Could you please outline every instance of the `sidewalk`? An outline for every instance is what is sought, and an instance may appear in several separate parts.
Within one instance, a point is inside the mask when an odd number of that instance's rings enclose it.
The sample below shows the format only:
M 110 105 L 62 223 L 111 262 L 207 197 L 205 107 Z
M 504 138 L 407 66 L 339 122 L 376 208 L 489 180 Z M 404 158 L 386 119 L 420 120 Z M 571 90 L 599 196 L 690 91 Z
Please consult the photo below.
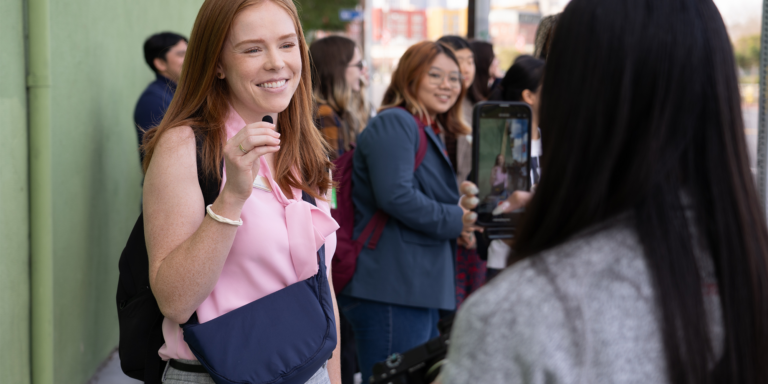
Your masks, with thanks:
M 123 373 L 120 367 L 120 362 L 117 350 L 115 350 L 109 357 L 105 364 L 101 366 L 88 383 L 89 384 L 142 384 L 142 382 L 128 377 Z

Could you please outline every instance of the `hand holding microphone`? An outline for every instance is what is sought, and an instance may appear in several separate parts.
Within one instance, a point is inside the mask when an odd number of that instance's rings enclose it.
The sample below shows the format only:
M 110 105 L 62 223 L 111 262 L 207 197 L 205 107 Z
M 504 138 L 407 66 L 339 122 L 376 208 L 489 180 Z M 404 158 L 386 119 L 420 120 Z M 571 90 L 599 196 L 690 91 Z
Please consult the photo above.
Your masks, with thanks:
M 280 135 L 276 130 L 272 117 L 267 115 L 260 122 L 248 124 L 227 142 L 224 148 L 224 153 L 227 181 L 223 189 L 244 202 L 251 194 L 254 181 L 258 173 L 259 167 L 259 158 L 264 155 L 277 152 L 280 148 Z

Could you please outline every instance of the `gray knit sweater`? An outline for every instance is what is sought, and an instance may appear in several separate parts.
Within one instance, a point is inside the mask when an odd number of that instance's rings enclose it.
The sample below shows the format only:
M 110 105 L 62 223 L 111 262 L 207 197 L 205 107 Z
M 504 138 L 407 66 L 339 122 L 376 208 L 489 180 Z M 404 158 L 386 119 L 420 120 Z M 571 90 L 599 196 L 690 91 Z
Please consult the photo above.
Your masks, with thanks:
M 660 313 L 654 298 L 654 289 L 639 240 L 631 224 L 631 216 L 627 215 L 578 236 L 562 245 L 520 262 L 505 271 L 485 287 L 474 294 L 464 303 L 454 325 L 448 359 L 442 375 L 442 384 L 529 383 L 533 384 L 580 383 L 668 383 L 666 365 L 660 329 Z M 721 355 L 723 334 L 720 307 L 711 260 L 699 257 L 703 280 L 705 301 L 716 354 Z

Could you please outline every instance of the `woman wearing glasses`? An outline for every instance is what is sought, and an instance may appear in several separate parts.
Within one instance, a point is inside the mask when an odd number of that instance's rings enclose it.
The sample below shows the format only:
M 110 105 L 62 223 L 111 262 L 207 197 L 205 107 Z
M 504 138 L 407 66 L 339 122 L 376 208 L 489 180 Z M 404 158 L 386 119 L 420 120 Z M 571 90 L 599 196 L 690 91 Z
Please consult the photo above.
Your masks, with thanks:
M 315 117 L 316 123 L 322 134 L 335 152 L 332 156 L 340 156 L 355 144 L 357 134 L 364 125 L 368 116 L 361 116 L 358 106 L 352 96 L 360 92 L 361 80 L 365 73 L 365 63 L 362 59 L 362 54 L 354 41 L 342 36 L 330 36 L 316 41 L 309 47 L 313 71 L 313 94 L 316 102 Z
M 486 263 L 480 256 L 477 249 L 477 242 L 473 232 L 464 233 L 458 240 L 458 250 L 456 264 L 456 284 L 457 308 L 459 308 L 466 297 L 478 289 L 485 283 L 486 271 Z M 448 35 L 442 37 L 437 41 L 452 48 L 459 62 L 463 85 L 468 91 L 462 102 L 462 112 L 464 121 L 472 127 L 474 100 L 481 100 L 480 96 L 473 84 L 476 72 L 474 54 L 468 41 L 459 36 Z M 452 135 L 449 131 L 441 135 L 446 146 L 447 152 L 456 173 L 457 184 L 467 180 L 472 168 L 472 150 L 471 133 L 466 135 Z M 472 93 L 476 93 L 476 97 L 472 97 Z
M 421 42 L 409 48 L 402 57 L 384 96 L 381 109 L 359 136 L 354 158 L 353 195 L 356 215 L 354 236 L 359 236 L 378 209 L 390 216 L 375 249 L 364 247 L 358 258 L 355 274 L 338 299 L 341 309 L 354 328 L 361 372 L 366 381 L 374 364 L 397 352 L 404 352 L 437 336 L 438 310 L 454 310 L 456 303 L 454 280 L 454 260 L 456 253 L 456 240 L 464 229 L 462 208 L 458 206 L 459 195 L 455 175 L 445 151 L 445 146 L 438 136 L 444 130 L 461 136 L 471 131 L 461 119 L 461 99 L 465 93 L 457 59 L 451 49 L 434 42 Z M 417 120 L 425 126 L 427 151 L 418 168 L 414 171 L 415 160 L 421 140 Z

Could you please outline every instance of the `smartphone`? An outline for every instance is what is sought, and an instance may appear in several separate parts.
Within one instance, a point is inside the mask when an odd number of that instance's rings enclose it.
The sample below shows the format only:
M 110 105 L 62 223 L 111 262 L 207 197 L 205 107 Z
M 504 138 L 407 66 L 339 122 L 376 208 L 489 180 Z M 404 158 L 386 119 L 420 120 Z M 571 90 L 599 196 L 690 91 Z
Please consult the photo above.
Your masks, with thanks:
M 474 108 L 473 131 L 473 171 L 469 179 L 478 186 L 480 203 L 476 209 L 478 216 L 477 224 L 486 228 L 490 238 L 511 238 L 515 227 L 519 222 L 523 213 L 523 209 L 510 213 L 493 216 L 492 211 L 515 191 L 530 191 L 530 174 L 532 109 L 525 103 L 491 101 L 477 104 Z

